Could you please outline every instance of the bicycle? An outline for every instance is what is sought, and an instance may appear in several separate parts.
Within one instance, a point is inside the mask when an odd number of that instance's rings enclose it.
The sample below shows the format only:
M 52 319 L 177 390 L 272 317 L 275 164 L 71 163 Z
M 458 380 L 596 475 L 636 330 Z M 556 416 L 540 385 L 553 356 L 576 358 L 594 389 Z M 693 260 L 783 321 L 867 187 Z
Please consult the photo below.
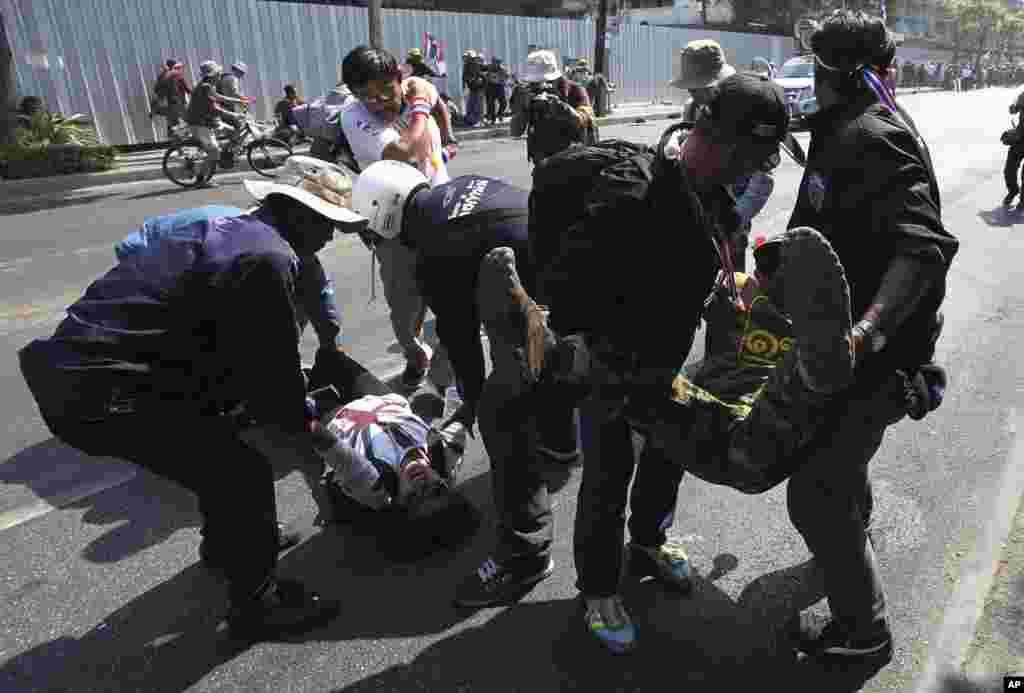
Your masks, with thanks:
M 221 168 L 234 168 L 236 154 L 244 148 L 247 160 L 251 168 L 262 176 L 273 178 L 276 171 L 293 152 L 289 144 L 270 135 L 276 126 L 259 122 L 247 114 L 242 116 L 242 124 L 237 128 L 224 127 L 218 131 L 217 138 L 221 146 L 221 158 L 218 163 Z M 205 169 L 207 155 L 196 138 L 189 137 L 180 141 L 173 142 L 167 149 L 163 158 L 163 172 L 168 179 L 181 187 L 196 187 L 207 181 L 199 173 Z

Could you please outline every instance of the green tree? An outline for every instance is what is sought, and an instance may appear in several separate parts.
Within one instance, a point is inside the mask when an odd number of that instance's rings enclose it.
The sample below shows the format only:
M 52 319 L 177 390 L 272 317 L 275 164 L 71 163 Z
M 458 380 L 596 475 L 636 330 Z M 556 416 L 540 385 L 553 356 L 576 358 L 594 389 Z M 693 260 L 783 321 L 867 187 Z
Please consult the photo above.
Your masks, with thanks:
M 1009 60 L 1018 52 L 1020 37 L 1024 29 L 1024 11 L 1014 10 L 1005 13 L 996 27 L 997 37 L 996 49 L 1001 53 L 1004 61 Z
M 944 8 L 953 26 L 953 63 L 959 62 L 961 51 L 973 56 L 975 71 L 980 67 L 983 57 L 990 48 L 998 32 L 999 23 L 1010 13 L 998 0 L 945 0 Z

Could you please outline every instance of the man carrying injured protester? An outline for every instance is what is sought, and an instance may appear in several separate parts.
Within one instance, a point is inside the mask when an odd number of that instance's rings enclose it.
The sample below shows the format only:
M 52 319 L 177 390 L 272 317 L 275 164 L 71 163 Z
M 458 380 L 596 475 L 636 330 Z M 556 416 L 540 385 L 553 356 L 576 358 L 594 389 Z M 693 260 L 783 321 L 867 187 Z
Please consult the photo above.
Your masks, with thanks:
M 892 657 L 892 643 L 877 566 L 866 533 L 872 504 L 867 468 L 888 427 L 908 413 L 918 419 L 939 404 L 946 383 L 942 369 L 932 364 L 948 270 L 959 244 L 942 226 L 937 189 L 927 150 L 904 111 L 883 100 L 863 66 L 879 64 L 881 54 L 892 50 L 886 31 L 872 20 L 839 12 L 828 19 L 812 40 L 819 62 L 825 64 L 823 111 L 814 118 L 808 167 L 790 230 L 769 239 L 757 252 L 760 283 L 773 304 L 792 322 L 793 345 L 757 390 L 745 392 L 747 401 L 715 392 L 713 380 L 675 378 L 670 397 L 658 372 L 608 372 L 600 357 L 592 359 L 588 374 L 627 389 L 627 406 L 614 409 L 614 398 L 591 397 L 605 421 L 599 448 L 610 455 L 608 427 L 621 418 L 647 433 L 649 445 L 703 478 L 751 493 L 763 492 L 789 477 L 788 498 L 790 517 L 807 542 L 824 577 L 833 620 L 820 633 L 802 632 L 796 649 L 805 655 L 881 667 Z M 583 583 L 589 545 L 601 546 L 609 524 L 607 504 L 591 501 L 585 473 L 577 524 L 577 558 Z M 590 630 L 617 652 L 633 647 L 636 633 L 620 604 Z M 572 372 L 588 373 L 586 340 L 566 340 L 577 345 Z M 617 560 L 606 545 L 603 564 Z M 695 168 L 684 152 L 686 168 Z

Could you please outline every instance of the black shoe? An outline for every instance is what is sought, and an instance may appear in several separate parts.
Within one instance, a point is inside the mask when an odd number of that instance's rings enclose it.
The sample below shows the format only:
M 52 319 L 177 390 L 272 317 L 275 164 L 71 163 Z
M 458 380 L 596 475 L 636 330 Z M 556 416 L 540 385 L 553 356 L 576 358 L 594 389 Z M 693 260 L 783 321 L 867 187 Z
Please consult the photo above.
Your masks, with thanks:
M 568 451 L 560 451 L 538 443 L 535 450 L 540 454 L 542 459 L 552 463 L 569 466 L 574 466 L 580 463 L 581 459 L 581 453 L 578 448 Z
M 839 623 L 829 618 L 821 628 L 810 625 L 802 625 L 795 648 L 798 654 L 815 659 L 879 666 L 883 666 L 891 661 L 893 653 L 891 632 L 886 624 L 876 632 L 859 637 L 852 637 L 843 630 Z
M 335 600 L 325 600 L 318 593 L 307 590 L 300 582 L 271 579 L 268 585 L 252 598 L 230 604 L 227 619 L 230 635 L 235 639 L 253 640 L 270 639 L 278 636 L 299 634 L 325 624 L 336 617 L 340 610 L 340 603 Z
M 402 387 L 409 391 L 417 390 L 425 381 L 429 371 L 431 355 L 424 353 L 423 358 L 419 358 L 415 360 L 407 360 L 406 366 L 400 378 L 400 383 Z
M 1003 202 L 1003 206 L 1009 206 L 1018 193 L 1016 192 L 1009 192 L 1004 198 Z
M 511 603 L 521 598 L 535 585 L 552 574 L 554 570 L 553 560 L 548 556 L 529 556 L 498 563 L 492 558 L 486 559 L 480 567 L 457 587 L 454 602 L 456 606 L 467 608 L 480 608 Z
M 278 536 L 278 552 L 282 552 L 298 544 L 302 536 L 301 532 L 295 530 L 291 530 L 283 523 L 277 522 Z M 208 554 L 209 550 L 205 538 L 201 542 L 199 548 L 200 559 L 205 569 L 211 573 L 219 577 L 224 577 L 226 572 L 223 566 L 219 564 L 216 559 L 212 559 Z

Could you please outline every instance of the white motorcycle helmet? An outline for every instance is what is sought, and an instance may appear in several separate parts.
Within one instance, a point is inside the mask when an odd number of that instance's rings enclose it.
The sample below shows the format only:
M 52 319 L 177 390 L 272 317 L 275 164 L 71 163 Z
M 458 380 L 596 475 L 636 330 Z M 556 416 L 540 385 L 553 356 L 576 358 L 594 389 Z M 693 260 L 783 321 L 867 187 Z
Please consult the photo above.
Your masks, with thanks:
M 367 229 L 388 241 L 401 235 L 406 202 L 418 191 L 430 187 L 428 180 L 419 170 L 405 163 L 392 160 L 382 160 L 367 167 L 357 178 L 352 191 L 352 211 L 369 220 Z

